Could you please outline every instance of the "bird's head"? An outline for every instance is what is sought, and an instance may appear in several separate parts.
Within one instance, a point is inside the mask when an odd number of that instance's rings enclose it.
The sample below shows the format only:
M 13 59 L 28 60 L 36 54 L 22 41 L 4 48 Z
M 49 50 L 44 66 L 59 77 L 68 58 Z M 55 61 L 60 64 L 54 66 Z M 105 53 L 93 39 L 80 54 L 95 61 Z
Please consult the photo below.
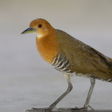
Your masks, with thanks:
M 28 28 L 24 31 L 20 34 L 34 33 L 32 34 L 34 34 L 39 38 L 49 35 L 54 29 L 45 19 L 38 18 L 38 19 L 33 20 L 30 24 L 29 28 Z

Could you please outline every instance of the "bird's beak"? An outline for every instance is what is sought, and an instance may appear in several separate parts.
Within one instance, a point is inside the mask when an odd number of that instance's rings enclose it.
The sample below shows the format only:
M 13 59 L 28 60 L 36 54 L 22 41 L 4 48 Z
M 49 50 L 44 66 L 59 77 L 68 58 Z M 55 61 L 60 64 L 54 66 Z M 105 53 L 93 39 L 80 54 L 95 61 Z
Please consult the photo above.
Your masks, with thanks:
M 23 34 L 32 33 L 36 30 L 35 29 L 30 27 L 28 28 L 24 31 L 20 34 Z

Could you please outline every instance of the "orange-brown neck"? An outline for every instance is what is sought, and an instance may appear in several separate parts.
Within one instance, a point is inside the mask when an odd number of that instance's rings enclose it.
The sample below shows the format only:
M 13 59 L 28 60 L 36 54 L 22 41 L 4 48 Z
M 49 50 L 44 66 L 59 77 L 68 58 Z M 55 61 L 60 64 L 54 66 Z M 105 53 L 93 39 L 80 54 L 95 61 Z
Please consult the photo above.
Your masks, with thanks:
M 36 37 L 36 43 L 37 49 L 41 56 L 46 62 L 51 63 L 52 63 L 52 61 L 54 58 L 58 53 L 58 44 L 55 40 L 55 31 L 53 31 L 52 34 L 50 34 L 41 38 Z

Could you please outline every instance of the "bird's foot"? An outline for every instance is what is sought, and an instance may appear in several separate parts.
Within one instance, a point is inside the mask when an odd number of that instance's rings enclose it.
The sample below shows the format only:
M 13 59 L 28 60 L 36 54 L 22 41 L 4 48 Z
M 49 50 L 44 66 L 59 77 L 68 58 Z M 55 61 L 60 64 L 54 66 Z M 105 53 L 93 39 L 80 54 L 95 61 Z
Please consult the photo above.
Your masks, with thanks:
M 81 108 L 76 107 L 74 108 L 59 108 L 53 107 L 39 108 L 33 108 L 29 110 L 26 110 L 26 112 L 41 112 L 39 111 L 44 112 L 58 111 L 65 110 L 69 110 L 76 111 L 74 110 L 84 111 L 88 110 L 89 107 L 91 110 L 94 110 L 91 106 L 87 105 L 89 106 L 85 106 Z
M 39 110 L 43 111 L 52 110 L 52 108 L 48 107 L 44 108 L 31 108 L 34 110 Z
M 71 108 L 71 110 L 78 110 L 83 111 L 88 110 L 89 107 L 91 110 L 94 110 L 91 106 L 87 105 L 89 106 L 85 106 L 81 108 L 75 107 L 76 108 Z
M 45 108 L 33 108 L 29 110 L 26 110 L 26 112 L 35 112 L 40 111 L 38 112 L 42 111 L 45 112 L 49 111 L 47 112 L 54 110 L 59 110 L 56 108 L 47 107 Z

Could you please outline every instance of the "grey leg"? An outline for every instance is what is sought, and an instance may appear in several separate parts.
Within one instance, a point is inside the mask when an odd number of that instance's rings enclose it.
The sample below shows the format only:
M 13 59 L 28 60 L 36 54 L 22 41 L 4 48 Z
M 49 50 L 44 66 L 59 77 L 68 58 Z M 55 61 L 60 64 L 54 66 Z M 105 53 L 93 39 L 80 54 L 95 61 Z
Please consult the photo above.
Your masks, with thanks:
M 88 93 L 86 101 L 84 105 L 85 109 L 86 108 L 90 107 L 91 108 L 89 105 L 89 103 L 93 90 L 95 83 L 95 79 L 94 78 L 90 78 L 91 85 Z
M 73 87 L 70 81 L 70 76 L 65 74 L 64 74 L 66 78 L 68 83 L 68 87 L 66 91 L 53 103 L 48 107 L 50 108 L 54 108 L 66 95 L 71 91 Z
M 70 76 L 65 74 L 64 75 L 66 78 L 68 83 L 68 87 L 66 91 L 53 103 L 52 103 L 49 107 L 45 108 L 40 109 L 45 111 L 48 110 L 53 110 L 58 103 L 71 91 L 73 87 L 70 81 Z M 32 108 L 32 110 L 41 110 L 37 108 L 36 108 Z
M 87 96 L 86 101 L 83 108 L 77 108 L 76 106 L 76 110 L 87 110 L 88 108 L 88 107 L 92 109 L 93 110 L 94 110 L 90 105 L 89 107 L 89 102 L 92 94 L 95 83 L 95 79 L 94 78 L 90 78 L 91 85 Z

